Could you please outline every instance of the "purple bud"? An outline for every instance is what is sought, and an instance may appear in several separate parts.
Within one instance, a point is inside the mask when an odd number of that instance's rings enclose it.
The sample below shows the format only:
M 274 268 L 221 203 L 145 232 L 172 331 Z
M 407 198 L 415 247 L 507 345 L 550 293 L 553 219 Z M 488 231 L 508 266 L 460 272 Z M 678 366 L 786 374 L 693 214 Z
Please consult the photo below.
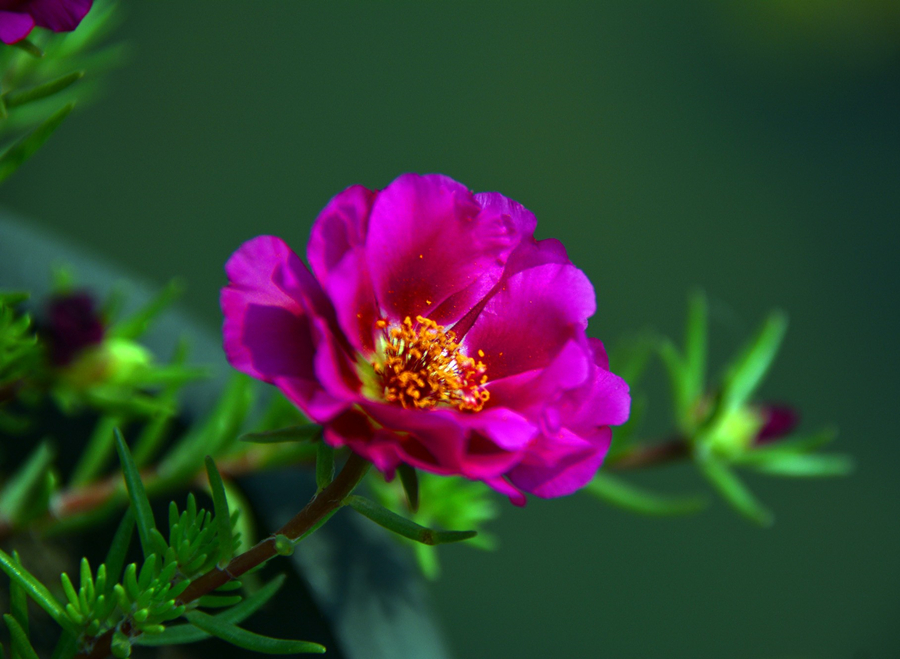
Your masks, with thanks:
M 87 347 L 100 343 L 104 337 L 105 329 L 92 295 L 85 291 L 77 291 L 51 298 L 47 305 L 46 318 L 46 333 L 50 347 L 51 362 L 56 366 L 64 366 L 70 363 L 78 353 Z
M 797 410 L 786 405 L 774 404 L 763 404 L 758 408 L 764 419 L 764 423 L 756 437 L 755 444 L 762 444 L 775 441 L 792 432 L 799 422 L 799 414 Z

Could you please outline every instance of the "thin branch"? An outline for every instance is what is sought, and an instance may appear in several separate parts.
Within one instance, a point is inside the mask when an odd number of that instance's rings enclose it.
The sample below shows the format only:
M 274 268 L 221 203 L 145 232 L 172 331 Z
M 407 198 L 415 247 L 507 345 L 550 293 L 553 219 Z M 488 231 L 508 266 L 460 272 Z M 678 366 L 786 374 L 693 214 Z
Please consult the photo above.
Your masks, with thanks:
M 648 445 L 639 445 L 608 461 L 605 467 L 611 470 L 629 470 L 661 465 L 683 460 L 690 457 L 690 445 L 684 438 L 676 438 L 664 442 Z
M 88 485 L 62 490 L 52 496 L 49 513 L 41 519 L 30 521 L 27 527 L 21 528 L 14 525 L 9 520 L 0 519 L 0 541 L 26 528 L 43 532 L 51 531 L 56 524 L 75 516 L 90 513 L 101 508 L 115 497 L 120 495 L 123 506 L 128 503 L 124 495 L 123 479 L 120 473 Z M 231 479 L 267 468 L 277 468 L 296 461 L 287 455 L 291 451 L 273 446 L 261 446 L 251 448 L 240 454 L 220 459 L 217 465 L 223 477 Z M 199 471 L 190 480 L 174 482 L 160 474 L 156 468 L 141 469 L 141 478 L 149 492 L 155 495 L 167 490 L 188 485 L 194 479 L 201 488 L 206 484 L 205 472 Z

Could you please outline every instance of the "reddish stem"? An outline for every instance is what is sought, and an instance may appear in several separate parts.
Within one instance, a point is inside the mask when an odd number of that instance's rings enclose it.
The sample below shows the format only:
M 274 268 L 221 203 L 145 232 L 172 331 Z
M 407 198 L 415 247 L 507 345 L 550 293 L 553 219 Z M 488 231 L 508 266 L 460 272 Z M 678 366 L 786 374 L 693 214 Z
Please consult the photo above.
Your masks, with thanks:
M 655 444 L 637 446 L 607 463 L 606 468 L 613 470 L 624 470 L 635 469 L 664 464 L 682 460 L 690 456 L 690 447 L 687 441 L 681 438 L 677 438 Z

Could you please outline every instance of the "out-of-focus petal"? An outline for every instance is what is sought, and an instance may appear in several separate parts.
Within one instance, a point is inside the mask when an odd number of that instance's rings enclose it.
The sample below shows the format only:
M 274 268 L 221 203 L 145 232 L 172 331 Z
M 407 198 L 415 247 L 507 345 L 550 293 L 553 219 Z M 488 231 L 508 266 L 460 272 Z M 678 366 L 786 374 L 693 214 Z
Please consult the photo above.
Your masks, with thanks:
M 93 0 L 31 0 L 27 4 L 27 10 L 34 18 L 36 25 L 58 32 L 70 31 L 75 29 L 91 8 Z
M 18 11 L 6 11 L 0 10 L 0 41 L 6 44 L 13 44 L 18 42 L 25 38 L 35 26 L 35 20 L 31 15 Z
M 500 493 L 507 496 L 514 505 L 521 507 L 525 506 L 527 502 L 525 495 L 505 478 L 493 478 L 484 480 L 485 484 Z

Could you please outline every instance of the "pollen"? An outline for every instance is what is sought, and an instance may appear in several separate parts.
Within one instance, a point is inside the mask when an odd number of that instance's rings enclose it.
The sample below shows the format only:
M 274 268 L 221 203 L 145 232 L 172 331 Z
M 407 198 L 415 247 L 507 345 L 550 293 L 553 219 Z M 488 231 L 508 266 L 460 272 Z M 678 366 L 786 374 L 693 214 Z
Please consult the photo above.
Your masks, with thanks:
M 418 315 L 414 322 L 409 316 L 398 326 L 389 326 L 385 320 L 376 321 L 376 326 L 383 331 L 382 348 L 372 365 L 382 384 L 384 398 L 387 402 L 398 403 L 405 408 L 431 409 L 437 406 L 448 406 L 467 411 L 480 411 L 489 398 L 489 393 L 483 386 L 487 381 L 485 364 L 464 354 L 453 332 L 427 318 Z M 483 352 L 479 351 L 479 357 L 484 357 Z

